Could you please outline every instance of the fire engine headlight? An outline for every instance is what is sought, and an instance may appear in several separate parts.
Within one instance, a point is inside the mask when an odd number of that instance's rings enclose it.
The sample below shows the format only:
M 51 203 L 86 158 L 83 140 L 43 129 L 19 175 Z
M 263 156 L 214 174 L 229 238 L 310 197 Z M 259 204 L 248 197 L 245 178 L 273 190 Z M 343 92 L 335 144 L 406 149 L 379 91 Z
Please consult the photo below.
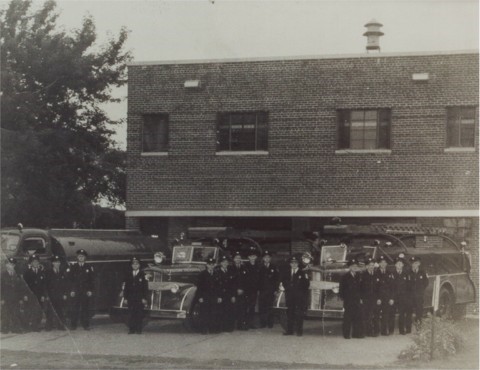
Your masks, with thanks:
M 179 291 L 179 286 L 176 284 L 175 284 L 171 287 L 170 291 L 175 294 L 176 293 Z
M 165 257 L 163 253 L 159 252 L 154 254 L 154 262 L 157 264 L 161 264 L 164 260 Z
M 332 287 L 332 291 L 336 294 L 340 293 L 339 292 L 339 288 L 338 287 L 334 287 L 333 289 Z

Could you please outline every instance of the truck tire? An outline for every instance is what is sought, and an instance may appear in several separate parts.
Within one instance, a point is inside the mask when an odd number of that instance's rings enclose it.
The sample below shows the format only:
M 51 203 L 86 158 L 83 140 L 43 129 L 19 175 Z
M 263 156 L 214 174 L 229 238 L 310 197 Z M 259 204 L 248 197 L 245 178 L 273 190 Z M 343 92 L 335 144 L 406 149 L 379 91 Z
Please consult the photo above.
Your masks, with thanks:
M 450 289 L 444 286 L 440 288 L 439 297 L 439 304 L 438 315 L 447 319 L 451 319 L 453 317 L 453 313 L 454 301 L 455 301 L 453 293 Z
M 196 332 L 200 331 L 200 317 L 199 306 L 197 302 L 193 302 L 188 314 L 186 318 L 183 322 L 184 327 L 189 331 L 193 331 Z

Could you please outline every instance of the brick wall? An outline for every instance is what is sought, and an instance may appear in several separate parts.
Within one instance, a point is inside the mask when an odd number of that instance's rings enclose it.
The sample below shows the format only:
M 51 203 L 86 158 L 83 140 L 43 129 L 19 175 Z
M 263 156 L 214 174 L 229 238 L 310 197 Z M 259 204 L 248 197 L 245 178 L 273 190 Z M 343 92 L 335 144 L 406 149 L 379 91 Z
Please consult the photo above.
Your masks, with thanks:
M 478 124 L 474 152 L 444 152 L 446 139 L 446 107 L 454 105 L 478 105 L 478 54 L 437 55 L 244 62 L 135 66 L 129 67 L 127 210 L 206 210 L 239 209 L 244 210 L 327 209 L 478 209 Z M 367 108 L 386 107 L 392 110 L 391 153 L 336 154 L 336 110 L 340 108 Z M 216 156 L 216 115 L 219 111 L 244 111 L 263 110 L 269 112 L 269 155 Z M 141 156 L 141 137 L 142 117 L 143 113 L 168 113 L 170 117 L 168 156 Z M 431 79 L 426 83 L 415 83 L 410 79 L 413 72 L 428 72 Z M 200 79 L 202 89 L 189 91 L 183 88 L 184 80 Z

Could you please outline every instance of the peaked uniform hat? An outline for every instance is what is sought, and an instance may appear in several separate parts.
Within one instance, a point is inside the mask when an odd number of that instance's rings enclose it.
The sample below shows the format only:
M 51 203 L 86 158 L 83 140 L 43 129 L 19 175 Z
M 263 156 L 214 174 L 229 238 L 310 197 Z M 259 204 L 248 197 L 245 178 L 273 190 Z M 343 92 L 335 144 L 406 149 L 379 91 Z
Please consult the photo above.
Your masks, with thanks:
M 56 255 L 53 255 L 51 258 L 51 262 L 61 262 L 61 260 L 60 256 Z
M 224 255 L 220 258 L 220 262 L 227 261 L 228 263 L 229 259 L 228 256 Z
M 412 263 L 417 262 L 421 262 L 421 259 L 420 258 L 416 256 L 412 256 L 410 259 L 411 264 Z
M 88 255 L 88 254 L 84 249 L 80 249 L 76 251 L 76 254 L 79 255 L 84 255 L 86 258 Z
M 271 253 L 267 250 L 265 250 L 262 254 L 263 257 L 268 256 L 272 257 L 271 256 Z
M 358 265 L 358 261 L 355 259 L 351 259 L 347 261 L 347 266 Z
M 239 251 L 236 251 L 233 256 L 233 259 L 238 256 L 238 257 L 242 258 L 242 257 Z
M 258 256 L 258 252 L 257 250 L 254 246 L 250 246 L 250 247 L 248 251 L 248 256 L 252 256 L 253 255 Z
M 295 262 L 299 263 L 299 261 L 297 257 L 295 256 L 293 256 L 289 258 L 289 261 L 290 263 Z
M 374 258 L 370 257 L 369 257 L 365 259 L 365 265 L 367 265 L 371 263 L 376 263 L 376 260 Z
M 215 264 L 215 260 L 212 258 L 207 258 L 206 263 L 209 264 Z
M 29 262 L 33 262 L 35 260 L 40 261 L 40 259 L 38 255 L 34 254 L 29 257 Z
M 401 252 L 398 256 L 398 257 L 395 258 L 395 263 L 400 262 L 404 263 L 405 265 L 405 255 L 402 253 Z
M 136 262 L 141 263 L 141 260 L 135 256 L 133 256 L 130 261 L 132 262 L 130 263 L 132 263 Z
M 379 263 L 383 261 L 388 262 L 386 257 L 384 255 L 380 255 L 377 260 L 378 264 Z

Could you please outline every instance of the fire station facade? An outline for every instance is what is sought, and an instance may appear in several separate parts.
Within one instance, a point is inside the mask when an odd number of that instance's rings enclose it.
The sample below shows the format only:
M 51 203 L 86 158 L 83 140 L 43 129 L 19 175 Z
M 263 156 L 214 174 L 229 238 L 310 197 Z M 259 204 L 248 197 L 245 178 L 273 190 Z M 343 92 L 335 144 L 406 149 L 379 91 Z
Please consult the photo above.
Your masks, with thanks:
M 317 231 L 333 217 L 341 217 L 344 223 L 417 223 L 445 228 L 470 245 L 473 258 L 473 275 L 478 281 L 478 97 L 478 51 L 453 52 L 306 57 L 273 59 L 190 61 L 133 63 L 129 66 L 128 107 L 127 228 L 138 228 L 171 241 L 189 227 L 220 226 L 254 230 Z M 290 249 L 302 248 L 301 240 L 291 240 Z

